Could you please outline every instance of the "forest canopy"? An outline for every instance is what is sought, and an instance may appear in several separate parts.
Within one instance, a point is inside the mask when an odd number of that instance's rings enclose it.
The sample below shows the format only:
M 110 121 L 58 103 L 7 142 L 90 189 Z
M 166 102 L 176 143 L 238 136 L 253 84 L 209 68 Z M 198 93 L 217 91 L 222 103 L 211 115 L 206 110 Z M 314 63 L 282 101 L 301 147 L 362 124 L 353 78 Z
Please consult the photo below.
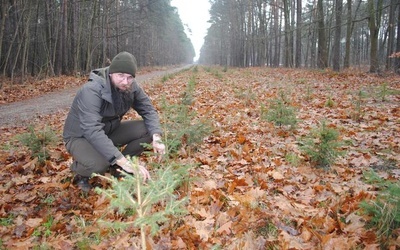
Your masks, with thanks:
M 210 64 L 245 67 L 252 66 L 325 68 L 332 67 L 335 71 L 352 66 L 369 66 L 369 72 L 378 72 L 382 70 L 399 70 L 399 56 L 393 53 L 400 50 L 400 2 L 396 0 L 263 0 L 211 0 L 210 19 L 210 27 L 200 54 L 200 62 Z
M 336 71 L 351 67 L 369 67 L 369 71 L 375 73 L 385 70 L 400 71 L 400 3 L 396 0 L 230 0 L 210 0 L 210 25 L 200 53 L 199 62 L 203 64 L 242 67 L 255 66 L 321 68 L 332 68 Z M 114 55 L 123 50 L 127 50 L 136 56 L 139 66 L 160 66 L 192 63 L 195 56 L 195 51 L 176 8 L 171 5 L 171 0 L 98 0 L 94 1 L 80 0 L 37 1 L 9 0 L 0 2 L 0 69 L 4 77 L 22 76 L 23 80 L 27 75 L 36 76 L 73 75 L 79 73 L 86 73 L 93 68 L 106 66 Z
M 195 55 L 193 46 L 186 34 L 176 8 L 171 6 L 169 0 L 98 0 L 94 1 L 80 0 L 60 0 L 56 1 L 40 0 L 32 1 L 16 0 L 1 1 L 0 8 L 1 21 L 0 25 L 0 69 L 3 75 L 10 77 L 32 75 L 42 75 L 46 76 L 66 74 L 66 75 L 89 71 L 94 67 L 106 66 L 115 54 L 124 50 L 133 53 L 137 59 L 139 66 L 168 65 L 192 62 Z

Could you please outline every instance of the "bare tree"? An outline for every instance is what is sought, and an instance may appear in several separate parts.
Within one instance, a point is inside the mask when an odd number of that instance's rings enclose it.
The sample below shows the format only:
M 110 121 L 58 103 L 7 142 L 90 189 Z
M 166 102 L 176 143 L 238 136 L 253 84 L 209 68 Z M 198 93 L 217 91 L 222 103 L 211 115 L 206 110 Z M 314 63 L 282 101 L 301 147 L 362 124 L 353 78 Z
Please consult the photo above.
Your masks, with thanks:
M 395 11 L 397 7 L 396 4 L 397 0 L 391 0 L 390 2 L 389 11 L 388 30 L 388 40 L 386 58 L 386 70 L 389 70 L 392 66 L 392 62 L 393 60 L 390 56 L 393 54 L 394 50 L 395 29 Z
M 379 71 L 378 47 L 378 38 L 381 22 L 383 0 L 377 0 L 376 2 L 376 6 L 374 0 L 368 0 L 367 5 L 368 3 L 368 25 L 370 33 L 370 70 L 368 70 L 372 73 L 375 73 Z
M 61 27 L 62 32 L 60 34 L 61 37 L 60 42 L 60 50 L 61 54 L 59 56 L 62 62 L 58 64 L 61 66 L 61 74 L 65 75 L 69 73 L 68 66 L 68 60 L 69 62 L 68 53 L 69 49 L 68 38 L 69 38 L 68 33 L 68 7 L 67 0 L 62 0 L 61 5 L 62 3 L 61 24 L 62 29 Z
M 323 0 L 318 0 L 317 4 L 318 22 L 318 67 L 322 69 L 328 67 L 328 54 L 326 38 L 325 25 L 324 19 Z
M 284 36 L 284 47 L 283 45 L 284 51 L 284 66 L 287 67 L 291 67 L 293 64 L 293 60 L 292 62 L 293 57 L 292 53 L 293 49 L 292 50 L 293 45 L 291 42 L 291 34 L 292 34 L 290 22 L 290 15 L 289 0 L 283 0 L 283 4 L 284 24 L 284 31 L 285 29 Z
M 31 29 L 30 28 L 31 22 L 31 18 L 33 14 L 34 8 L 33 9 L 34 2 L 30 2 L 26 4 L 28 5 L 27 13 L 25 15 L 25 19 L 24 24 L 23 31 L 21 39 L 21 45 L 18 50 L 22 49 L 21 60 L 20 64 L 21 64 L 20 70 L 22 71 L 20 73 L 21 77 L 21 82 L 23 83 L 25 79 L 27 71 L 28 58 L 28 54 L 30 47 L 30 33 Z M 13 72 L 15 71 L 15 68 L 17 64 L 17 60 L 14 65 Z
M 0 71 L 7 76 L 20 76 L 25 77 L 29 69 L 32 76 L 39 75 L 48 75 L 71 74 L 83 71 L 87 72 L 94 67 L 106 65 L 107 59 L 110 58 L 121 50 L 127 50 L 133 53 L 138 59 L 138 65 L 173 64 L 192 61 L 194 56 L 193 46 L 187 36 L 175 8 L 171 6 L 169 1 L 161 0 L 98 0 L 94 1 L 66 0 L 53 1 L 41 0 L 32 1 L 20 0 L 6 0 L 0 2 Z
M 280 48 L 281 48 L 280 44 L 281 26 L 279 16 L 280 18 L 278 4 L 278 0 L 274 0 L 276 1 L 271 1 L 271 7 L 273 14 L 273 21 L 274 19 L 273 30 L 274 43 L 273 52 L 273 59 L 272 66 L 277 67 L 279 66 L 280 62 Z
M 14 75 L 15 61 L 16 63 L 17 58 L 15 55 L 11 55 L 11 53 L 16 51 L 14 46 L 12 45 L 17 44 L 19 44 L 15 41 L 17 41 L 20 30 L 21 27 L 23 23 L 23 19 L 24 15 L 22 14 L 18 15 L 18 11 L 17 10 L 19 6 L 18 2 L 12 2 L 14 3 L 10 6 L 13 10 L 11 18 L 13 19 L 14 30 L 14 32 L 9 34 L 12 35 L 12 39 L 10 43 L 9 42 L 8 50 L 5 56 L 4 61 L 3 75 L 6 76 L 7 72 L 7 68 L 9 73 L 8 75 L 13 79 Z M 23 13 L 25 9 L 23 7 L 22 12 Z M 12 31 L 12 29 L 9 30 Z
M 302 47 L 301 39 L 302 21 L 302 0 L 296 0 L 297 9 L 296 14 L 296 47 L 295 64 L 296 68 L 301 67 L 301 63 Z
M 400 51 L 400 4 L 397 5 L 398 8 L 397 13 L 398 11 L 397 22 L 397 35 L 396 52 L 399 53 Z M 400 74 L 400 56 L 397 56 L 395 60 L 395 63 L 394 68 L 395 72 L 396 72 Z
M 5 28 L 6 22 L 7 16 L 8 18 L 9 7 L 9 3 L 8 1 L 4 1 L 0 6 L 1 21 L 0 26 L 0 42 L 2 43 L 4 35 Z M 2 47 L 0 43 L 0 59 L 2 59 L 3 59 L 2 52 Z M 2 62 L 2 60 L 0 62 L 1 64 Z M 0 87 L 1 89 L 1 85 L 0 83 Z
M 350 65 L 350 50 L 351 36 L 354 25 L 352 21 L 352 0 L 347 0 L 347 15 L 346 36 L 345 51 L 345 55 L 343 67 L 347 69 Z
M 336 71 L 340 71 L 340 60 L 341 52 L 340 48 L 341 34 L 341 24 L 343 0 L 336 0 L 335 12 L 336 22 L 335 33 L 333 49 L 333 70 Z

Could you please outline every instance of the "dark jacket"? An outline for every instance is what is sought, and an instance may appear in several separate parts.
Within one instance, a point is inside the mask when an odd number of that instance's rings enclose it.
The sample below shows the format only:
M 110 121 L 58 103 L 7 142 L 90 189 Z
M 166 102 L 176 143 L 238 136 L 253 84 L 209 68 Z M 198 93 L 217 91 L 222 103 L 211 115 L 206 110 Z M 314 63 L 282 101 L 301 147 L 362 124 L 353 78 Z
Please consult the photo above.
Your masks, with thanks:
M 121 152 L 114 146 L 112 141 L 107 136 L 120 124 L 122 117 L 128 110 L 121 114 L 116 114 L 113 104 L 111 93 L 111 85 L 109 75 L 109 67 L 93 70 L 90 74 L 88 82 L 81 87 L 74 99 L 70 110 L 65 122 L 63 136 L 66 143 L 72 138 L 86 138 L 92 146 L 106 158 L 113 165 L 117 159 L 122 157 Z M 133 85 L 134 100 L 131 106 L 143 119 L 148 130 L 151 135 L 162 132 L 159 121 L 158 115 L 149 98 L 140 86 L 134 80 Z

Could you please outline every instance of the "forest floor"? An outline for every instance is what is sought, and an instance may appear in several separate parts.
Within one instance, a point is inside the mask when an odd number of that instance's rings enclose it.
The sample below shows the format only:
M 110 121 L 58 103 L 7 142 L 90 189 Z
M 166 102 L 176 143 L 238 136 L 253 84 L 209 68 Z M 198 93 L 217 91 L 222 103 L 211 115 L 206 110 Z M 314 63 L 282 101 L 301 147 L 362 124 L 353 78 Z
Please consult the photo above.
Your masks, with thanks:
M 392 74 L 380 76 L 355 70 L 338 73 L 329 71 L 275 68 L 228 68 L 196 66 L 186 70 L 143 72 L 143 78 L 138 79 L 159 111 L 166 99 L 169 103 L 179 103 L 187 94 L 188 82 L 195 81 L 194 90 L 189 106 L 196 114 L 194 121 L 209 121 L 213 129 L 192 152 L 181 150 L 176 160 L 182 164 L 197 164 L 189 173 L 194 179 L 182 194 L 188 196 L 187 215 L 177 220 L 173 219 L 160 225 L 160 229 L 154 237 L 147 238 L 150 249 L 361 249 L 400 249 L 400 228 L 398 223 L 387 238 L 382 238 L 377 229 L 367 227 L 371 217 L 360 208 L 361 202 L 375 199 L 381 190 L 376 184 L 367 182 L 366 174 L 374 171 L 381 179 L 399 184 L 400 177 L 400 76 Z M 105 197 L 94 192 L 84 195 L 71 184 L 72 174 L 68 167 L 71 160 L 60 139 L 51 149 L 51 157 L 42 165 L 19 140 L 17 136 L 28 132 L 29 125 L 39 130 L 49 127 L 59 135 L 75 91 L 86 78 L 63 77 L 32 81 L 23 85 L 4 84 L 0 92 L 0 235 L 0 249 L 134 249 L 140 242 L 139 230 L 134 228 L 122 231 L 104 227 L 99 220 L 120 221 L 134 220 L 134 215 L 120 215 L 109 209 L 109 202 Z M 315 166 L 301 149 L 302 141 L 324 122 L 339 133 L 341 155 L 326 169 Z M 277 126 L 265 117 L 275 100 L 281 100 L 296 111 L 297 123 L 295 127 Z

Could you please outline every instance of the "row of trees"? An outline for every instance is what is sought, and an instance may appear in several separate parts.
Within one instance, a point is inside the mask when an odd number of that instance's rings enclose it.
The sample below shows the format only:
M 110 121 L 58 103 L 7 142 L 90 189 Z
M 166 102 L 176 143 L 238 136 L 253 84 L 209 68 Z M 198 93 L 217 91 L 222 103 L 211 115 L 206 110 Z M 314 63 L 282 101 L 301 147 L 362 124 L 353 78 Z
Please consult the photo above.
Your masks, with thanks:
M 1 0 L 0 5 L 0 68 L 2 75 L 10 77 L 21 76 L 23 80 L 27 75 L 48 75 L 73 74 L 80 72 L 87 72 L 93 68 L 107 65 L 114 55 L 123 50 L 133 53 L 137 59 L 139 66 L 158 65 L 168 65 L 192 62 L 195 55 L 193 46 L 186 34 L 176 8 L 172 7 L 169 0 L 34 0 Z
M 400 64 L 399 56 L 400 48 L 400 2 L 396 0 L 349 0 L 344 4 L 342 0 L 211 0 L 210 21 L 211 25 L 208 31 L 200 56 L 201 63 L 235 66 L 255 66 L 264 65 L 273 66 L 325 68 L 330 67 L 338 71 L 342 68 L 346 68 L 352 65 L 370 65 L 370 72 L 377 72 L 385 68 L 399 70 Z

